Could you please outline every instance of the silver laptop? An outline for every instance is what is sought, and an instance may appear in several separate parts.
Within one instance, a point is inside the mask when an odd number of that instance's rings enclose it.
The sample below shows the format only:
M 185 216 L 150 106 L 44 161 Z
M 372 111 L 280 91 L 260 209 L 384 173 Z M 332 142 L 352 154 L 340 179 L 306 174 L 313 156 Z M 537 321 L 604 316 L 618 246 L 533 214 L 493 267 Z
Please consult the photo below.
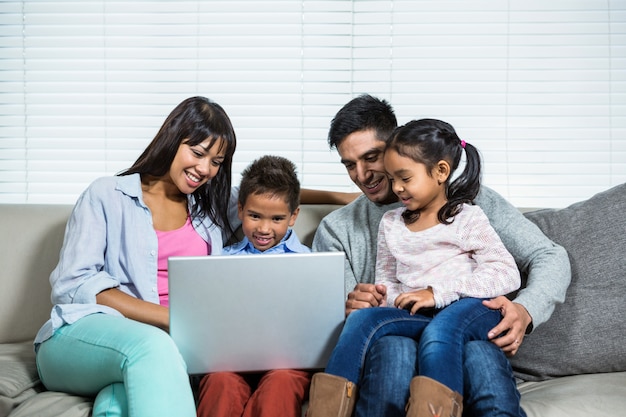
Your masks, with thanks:
M 169 274 L 170 334 L 186 362 L 190 374 L 224 371 L 244 372 L 277 369 L 324 369 L 340 333 L 345 316 L 344 271 L 344 252 L 319 252 L 302 254 L 276 254 L 188 257 L 169 257 Z

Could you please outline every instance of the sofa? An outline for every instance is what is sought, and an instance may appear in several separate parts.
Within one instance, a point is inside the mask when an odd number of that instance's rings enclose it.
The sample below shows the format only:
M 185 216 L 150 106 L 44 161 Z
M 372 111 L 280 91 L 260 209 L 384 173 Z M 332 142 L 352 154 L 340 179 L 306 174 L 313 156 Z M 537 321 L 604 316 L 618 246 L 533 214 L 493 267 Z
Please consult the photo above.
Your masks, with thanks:
M 559 210 L 546 209 L 526 212 L 526 216 L 537 225 L 552 239 L 567 249 L 572 265 L 572 281 L 564 304 L 558 306 L 550 320 L 526 337 L 518 353 L 512 360 L 522 396 L 522 405 L 529 417 L 577 417 L 626 416 L 626 255 L 626 183 L 598 194 L 587 200 Z M 0 260 L 1 270 L 0 311 L 0 417 L 65 416 L 90 416 L 92 403 L 90 399 L 45 390 L 38 380 L 32 344 L 36 332 L 49 316 L 51 306 L 48 276 L 56 264 L 71 205 L 0 204 Z M 303 242 L 310 245 L 316 226 L 324 215 L 339 207 L 330 205 L 303 205 L 295 227 L 297 233 Z

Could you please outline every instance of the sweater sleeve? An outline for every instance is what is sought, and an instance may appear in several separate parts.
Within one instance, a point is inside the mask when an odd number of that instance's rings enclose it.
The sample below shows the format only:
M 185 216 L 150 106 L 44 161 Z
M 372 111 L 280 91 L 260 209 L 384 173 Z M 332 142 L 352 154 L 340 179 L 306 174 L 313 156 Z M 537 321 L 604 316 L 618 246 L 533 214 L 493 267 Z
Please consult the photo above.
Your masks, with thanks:
M 362 283 L 373 284 L 375 280 L 376 246 L 376 237 L 382 215 L 391 207 L 387 206 L 379 206 L 373 203 L 362 194 L 356 200 L 345 206 L 340 208 L 325 216 L 320 223 L 314 237 L 312 247 L 313 251 L 343 251 L 345 255 L 345 264 L 344 273 L 346 294 L 352 292 L 357 284 Z
M 342 251 L 346 254 L 344 262 L 344 286 L 346 295 L 352 291 L 353 291 L 357 283 L 357 281 L 350 262 L 350 249 L 343 244 L 339 234 L 341 229 L 333 225 L 331 216 L 329 215 L 322 219 L 316 231 L 312 244 L 312 251 L 315 252 Z
M 567 289 L 571 279 L 571 269 L 567 253 L 564 248 L 556 244 L 546 237 L 536 225 L 524 217 L 522 213 L 494 191 L 486 187 L 482 187 L 476 202 L 483 210 L 506 247 L 513 256 L 522 274 L 527 276 L 527 281 L 525 287 L 521 289 L 513 301 L 522 305 L 532 317 L 532 330 L 549 319 L 557 304 L 564 302 Z

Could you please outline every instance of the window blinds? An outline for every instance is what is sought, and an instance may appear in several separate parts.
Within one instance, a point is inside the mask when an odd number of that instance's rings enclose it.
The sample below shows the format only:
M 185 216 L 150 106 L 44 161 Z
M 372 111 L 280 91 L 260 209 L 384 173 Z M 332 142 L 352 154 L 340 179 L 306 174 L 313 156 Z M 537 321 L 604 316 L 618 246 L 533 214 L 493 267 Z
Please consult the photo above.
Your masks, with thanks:
M 71 203 L 95 177 L 113 174 L 129 166 L 153 137 L 169 111 L 185 97 L 202 94 L 220 103 L 232 118 L 239 140 L 234 166 L 235 178 L 252 159 L 267 153 L 283 155 L 297 163 L 303 187 L 355 191 L 335 152 L 328 149 L 326 138 L 329 122 L 337 110 L 353 96 L 366 92 L 390 100 L 401 123 L 421 117 L 438 117 L 453 124 L 461 136 L 481 149 L 484 161 L 484 182 L 518 205 L 560 207 L 626 181 L 626 0 L 441 1 L 388 0 L 160 1 L 29 0 L 0 2 L 0 202 Z

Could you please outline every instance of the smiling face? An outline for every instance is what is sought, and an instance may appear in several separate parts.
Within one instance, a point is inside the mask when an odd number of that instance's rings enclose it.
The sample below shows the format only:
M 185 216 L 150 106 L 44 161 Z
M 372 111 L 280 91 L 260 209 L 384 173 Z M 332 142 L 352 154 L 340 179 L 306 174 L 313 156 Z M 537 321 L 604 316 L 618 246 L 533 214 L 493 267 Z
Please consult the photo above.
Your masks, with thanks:
M 244 234 L 258 251 L 264 251 L 277 245 L 284 237 L 287 233 L 288 229 L 294 225 L 299 211 L 299 207 L 292 213 L 284 196 L 269 193 L 265 194 L 249 194 L 244 205 L 239 204 L 238 214 L 242 224 L 242 230 Z
M 367 198 L 373 202 L 381 204 L 386 204 L 398 201 L 392 190 L 384 166 L 383 157 L 385 146 L 385 142 L 378 139 L 374 130 L 365 130 L 363 131 L 356 131 L 345 137 L 337 147 L 342 162 L 346 168 L 351 179 L 364 194 Z
M 199 144 L 191 146 L 183 142 L 179 147 L 170 167 L 169 176 L 171 180 L 181 193 L 189 195 L 216 176 L 225 158 L 225 147 L 222 140 L 216 140 L 211 147 L 210 143 L 210 139 L 207 139 Z
M 384 165 L 391 181 L 391 187 L 402 203 L 410 210 L 431 211 L 435 213 L 446 203 L 445 192 L 445 181 L 448 175 L 449 167 L 443 160 L 433 169 L 433 172 L 429 172 L 425 164 L 419 163 L 408 157 L 398 154 L 398 152 L 392 149 L 388 149 L 384 156 Z

